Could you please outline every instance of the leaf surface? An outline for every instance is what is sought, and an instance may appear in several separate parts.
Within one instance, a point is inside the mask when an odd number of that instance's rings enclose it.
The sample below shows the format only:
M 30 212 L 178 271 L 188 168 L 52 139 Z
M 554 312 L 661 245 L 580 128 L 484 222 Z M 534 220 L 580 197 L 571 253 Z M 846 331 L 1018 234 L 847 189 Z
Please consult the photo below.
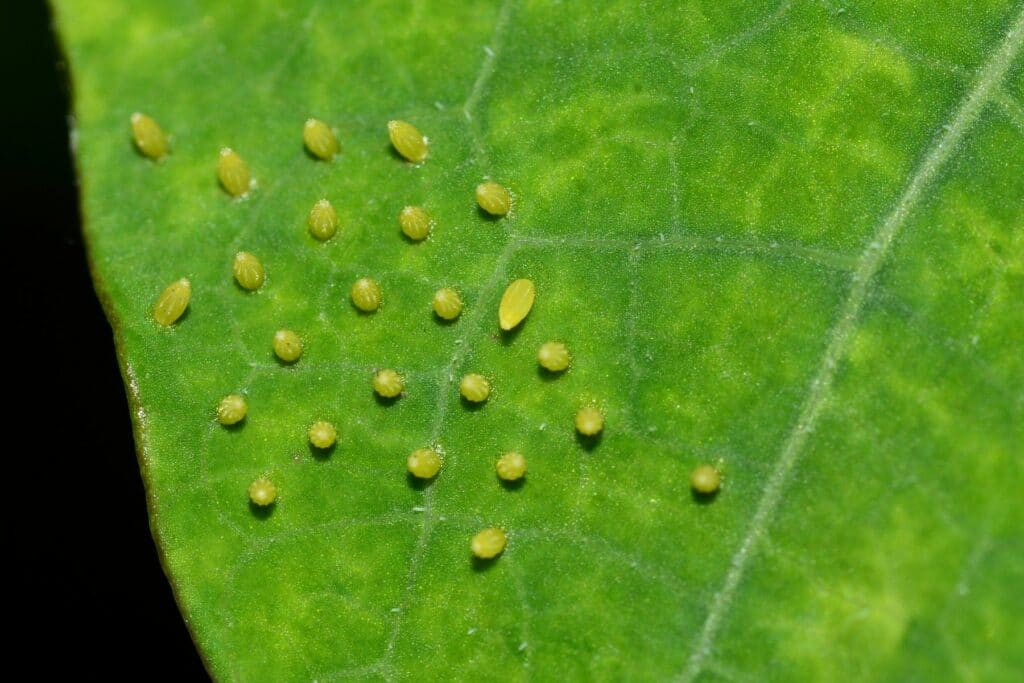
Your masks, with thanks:
M 1023 667 L 1024 559 L 1021 458 L 1024 439 L 1024 66 L 1024 9 L 1019 2 L 624 2 L 593 5 L 536 0 L 494 2 L 232 3 L 55 0 L 75 87 L 75 137 L 91 263 L 118 341 L 155 533 L 180 605 L 211 672 L 221 680 L 459 679 L 548 680 L 1009 680 Z M 171 137 L 171 155 L 155 164 L 132 149 L 128 117 L 137 110 L 152 116 Z M 233 201 L 217 184 L 217 152 L 228 145 L 246 159 L 257 185 L 248 198 Z M 511 334 L 498 330 L 498 303 L 508 282 L 532 279 L 537 302 Z M 430 137 L 430 158 L 417 166 L 402 161 L 389 146 L 386 123 L 406 119 Z M 155 325 L 150 310 L 163 287 L 184 276 L 193 284 L 189 311 L 172 329 Z M 343 151 L 331 162 L 316 161 L 302 146 L 303 123 L 313 116 L 334 127 Z M 487 218 L 474 203 L 474 187 L 487 178 L 507 185 L 515 198 L 509 217 Z M 492 524 L 508 531 L 508 550 L 492 564 L 473 564 L 468 539 Z M 429 445 L 444 452 L 441 475 L 424 487 L 405 476 L 406 454 Z M 232 257 L 241 249 L 258 255 L 268 274 L 263 288 L 250 294 L 232 282 Z M 322 244 L 307 234 L 306 215 L 325 196 L 340 215 L 338 235 Z M 563 377 L 538 371 L 536 349 L 552 338 L 566 342 L 575 360 Z M 405 205 L 423 206 L 436 223 L 423 244 L 402 238 L 397 215 Z M 705 461 L 721 467 L 724 488 L 712 501 L 693 498 L 688 473 Z M 370 316 L 353 309 L 347 292 L 360 276 L 380 281 L 384 305 Z M 375 400 L 370 377 L 379 368 L 395 368 L 405 377 L 406 394 L 392 403 Z M 526 485 L 505 488 L 495 476 L 494 460 L 509 449 L 525 454 Z M 572 416 L 584 404 L 604 410 L 606 431 L 596 443 L 575 437 Z M 493 396 L 479 409 L 460 401 L 457 381 L 471 371 L 491 378 Z M 292 367 L 274 360 L 271 337 L 284 327 L 300 333 L 306 351 Z M 431 296 L 445 285 L 460 291 L 466 310 L 450 325 L 432 316 Z M 247 396 L 250 415 L 235 429 L 218 425 L 214 408 L 230 392 Z M 268 514 L 249 507 L 246 487 L 260 475 L 274 480 L 280 497 Z M 326 455 L 310 448 L 305 431 L 315 419 L 336 424 L 340 442 Z

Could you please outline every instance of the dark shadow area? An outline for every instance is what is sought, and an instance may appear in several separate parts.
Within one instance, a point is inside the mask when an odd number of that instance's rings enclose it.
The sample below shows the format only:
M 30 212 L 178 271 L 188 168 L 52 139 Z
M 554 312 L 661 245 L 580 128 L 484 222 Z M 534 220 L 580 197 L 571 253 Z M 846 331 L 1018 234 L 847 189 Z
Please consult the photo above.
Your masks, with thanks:
M 500 554 L 493 558 L 485 559 L 474 556 L 472 556 L 472 566 L 474 571 L 480 573 L 490 570 L 497 562 L 502 555 Z
M 525 485 L 527 480 L 525 476 L 523 476 L 516 480 L 510 481 L 498 477 L 498 480 L 501 485 L 506 491 L 515 492 L 521 490 Z
M 269 519 L 273 515 L 276 508 L 277 507 L 276 502 L 268 505 L 262 506 L 255 503 L 250 500 L 249 504 L 250 512 L 256 519 L 263 520 Z
M 396 150 L 394 146 L 389 142 L 388 142 L 384 148 L 385 152 L 392 158 L 405 164 L 410 164 L 410 162 Z
M 439 316 L 435 313 L 433 313 L 433 317 L 436 323 L 443 327 L 449 327 L 453 325 L 458 322 L 462 318 L 461 314 L 455 318 L 451 319 L 446 319 Z
M 330 459 L 337 447 L 337 443 L 333 444 L 327 448 L 319 448 L 311 443 L 307 443 L 308 451 L 312 458 L 317 461 L 324 462 Z
M 436 477 L 433 477 L 429 479 L 423 479 L 415 476 L 411 473 L 407 471 L 406 476 L 409 487 L 417 491 L 423 491 L 426 489 L 435 481 Z
M 394 397 L 386 397 L 382 396 L 375 391 L 371 391 L 376 402 L 379 406 L 386 407 L 390 407 L 396 403 L 404 396 L 404 392 L 401 393 Z
M 291 361 L 287 361 L 281 358 L 271 349 L 269 353 L 272 359 L 279 367 L 286 368 L 293 368 L 297 363 L 301 361 L 302 357 L 301 355 L 295 360 Z
M 690 490 L 692 501 L 701 505 L 707 505 L 715 501 L 719 494 L 720 489 L 710 493 L 701 493 L 691 488 Z
M 15 413 L 7 417 L 10 445 L 25 437 L 36 445 L 23 449 L 12 446 L 8 465 L 14 500 L 7 499 L 10 545 L 6 556 L 16 593 L 6 617 L 15 627 L 6 642 L 13 661 L 28 667 L 27 678 L 133 680 L 153 674 L 162 679 L 187 682 L 209 680 L 177 607 L 150 531 L 145 494 L 136 457 L 129 408 L 114 351 L 113 336 L 92 286 L 80 231 L 76 183 L 68 143 L 69 86 L 64 61 L 50 29 L 51 20 L 44 2 L 6 2 L 0 11 L 0 68 L 9 92 L 1 114 L 5 134 L 0 141 L 0 184 L 4 192 L 4 251 L 9 281 L 7 322 L 29 332 L 31 354 L 16 357 L 26 371 L 9 373 Z M 112 144 L 130 145 L 128 119 Z
M 430 233 L 426 238 L 419 240 L 414 239 L 405 234 L 406 233 L 399 228 L 398 232 L 401 238 L 406 244 L 414 246 L 422 244 L 426 242 L 430 239 Z
M 190 304 L 182 313 L 176 320 L 172 325 L 165 329 L 169 330 L 174 328 L 186 322 L 190 315 L 192 306 L 190 302 Z M 151 322 L 159 327 L 161 326 L 157 323 L 155 323 L 151 318 Z
M 545 382 L 553 382 L 566 374 L 567 370 L 565 370 L 554 372 L 545 368 L 538 364 L 537 367 L 537 374 L 540 379 Z
M 464 409 L 471 412 L 476 412 L 483 409 L 490 399 L 490 397 L 486 400 L 479 402 L 470 401 L 460 394 L 460 401 L 463 408 Z
M 317 162 L 330 163 L 335 159 L 337 155 L 336 154 L 334 158 L 327 160 L 322 159 L 318 156 L 312 153 L 303 141 L 302 146 L 305 157 L 309 159 Z
M 488 222 L 495 223 L 501 220 L 504 216 L 493 215 L 477 205 L 477 215 L 482 219 Z
M 575 430 L 575 437 L 578 444 L 585 451 L 590 452 L 596 449 L 600 445 L 603 435 L 603 431 L 591 436 L 585 435 Z
M 257 295 L 261 292 L 264 284 L 266 286 L 266 275 L 262 286 L 256 290 L 250 290 L 242 286 L 232 274 L 232 282 L 236 290 L 241 293 L 247 295 Z
M 223 424 L 218 421 L 217 426 L 221 429 L 226 431 L 230 433 L 237 433 L 241 431 L 248 422 L 248 415 L 241 420 L 233 424 L 227 425 Z
M 350 306 L 352 310 L 356 312 L 360 317 L 369 317 L 375 315 L 380 309 L 380 307 L 372 311 L 365 311 L 356 306 L 352 299 L 351 295 L 348 296 Z
M 510 330 L 499 330 L 499 341 L 504 346 L 508 346 L 515 342 L 515 341 L 520 335 L 525 325 L 525 320 Z

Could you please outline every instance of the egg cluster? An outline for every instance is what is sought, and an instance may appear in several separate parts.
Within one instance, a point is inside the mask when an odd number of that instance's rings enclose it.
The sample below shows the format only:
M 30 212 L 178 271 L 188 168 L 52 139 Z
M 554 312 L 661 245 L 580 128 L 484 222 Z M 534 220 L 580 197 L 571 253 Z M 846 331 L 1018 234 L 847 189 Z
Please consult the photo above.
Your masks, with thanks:
M 498 326 L 507 332 L 522 324 L 532 309 L 537 295 L 534 281 L 523 277 L 508 283 L 497 309 Z M 243 198 L 257 186 L 245 160 L 231 148 L 221 149 L 216 172 L 222 189 L 233 198 Z M 186 277 L 168 284 L 153 305 L 152 318 L 159 326 L 172 327 L 181 320 L 192 300 L 192 285 Z M 139 153 L 157 161 L 170 154 L 169 139 L 153 118 L 137 113 L 131 117 L 132 136 Z M 429 156 L 429 140 L 413 125 L 403 121 L 390 121 L 386 129 L 396 153 L 411 163 L 423 163 Z M 303 127 L 302 140 L 311 157 L 328 162 L 342 151 L 336 134 L 327 123 L 310 117 Z M 475 187 L 475 199 L 482 212 L 498 218 L 508 215 L 514 205 L 514 197 L 505 186 L 488 180 Z M 252 293 L 264 287 L 267 272 L 257 255 L 242 250 L 235 255 L 232 268 L 233 278 L 242 289 Z M 443 451 L 435 445 L 415 449 L 405 460 L 409 475 L 428 482 L 439 476 L 444 464 Z M 328 199 L 321 199 L 311 208 L 306 221 L 310 235 L 318 241 L 329 241 L 337 234 L 340 219 Z M 353 306 L 368 317 L 378 311 L 386 295 L 379 282 L 371 277 L 361 277 L 352 284 L 349 294 Z M 405 206 L 397 217 L 403 235 L 412 242 L 427 240 L 436 226 L 430 215 L 420 206 Z M 401 373 L 391 367 L 375 371 L 369 381 L 374 392 L 388 402 L 401 399 L 410 389 Z M 573 359 L 565 342 L 555 340 L 544 343 L 537 352 L 537 362 L 545 373 L 560 374 L 569 369 Z M 501 527 L 493 527 L 482 530 L 469 541 L 472 554 L 481 559 L 495 558 L 505 550 L 508 535 Z M 300 361 L 304 348 L 303 338 L 292 330 L 280 329 L 269 343 L 279 361 L 286 366 Z M 458 392 L 467 404 L 485 404 L 493 392 L 492 378 L 478 373 L 467 373 L 458 383 Z M 574 428 L 583 440 L 599 438 L 605 426 L 605 415 L 598 405 L 582 405 L 574 416 Z M 463 312 L 464 304 L 457 289 L 446 287 L 435 291 L 431 304 L 436 317 L 444 321 L 456 321 Z M 226 428 L 237 428 L 246 418 L 249 406 L 245 396 L 229 393 L 216 408 L 216 419 Z M 527 470 L 527 460 L 520 452 L 508 451 L 495 460 L 495 475 L 504 482 L 522 482 Z M 309 425 L 305 434 L 313 448 L 323 451 L 333 448 L 339 436 L 336 427 L 328 421 L 318 420 Z M 250 503 L 258 508 L 274 505 L 279 498 L 276 484 L 260 474 L 248 488 Z M 692 487 L 697 494 L 714 495 L 720 484 L 718 469 L 704 464 L 692 473 Z

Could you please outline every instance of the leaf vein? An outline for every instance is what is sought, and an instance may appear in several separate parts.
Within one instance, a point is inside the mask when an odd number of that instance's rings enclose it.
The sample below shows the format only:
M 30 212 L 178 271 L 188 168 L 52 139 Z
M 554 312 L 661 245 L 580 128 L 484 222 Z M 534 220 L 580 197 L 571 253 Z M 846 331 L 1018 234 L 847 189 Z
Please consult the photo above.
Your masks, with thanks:
M 567 236 L 554 238 L 527 236 L 516 236 L 516 240 L 522 247 L 551 248 L 573 247 L 589 249 L 630 250 L 680 249 L 690 251 L 704 251 L 714 253 L 731 253 L 781 257 L 808 261 L 837 270 L 853 271 L 859 262 L 856 256 L 838 251 L 795 243 L 718 236 L 710 237 L 695 235 L 672 235 L 660 233 L 640 240 L 628 238 Z
M 743 46 L 752 40 L 769 31 L 786 16 L 792 7 L 792 0 L 782 0 L 773 12 L 761 21 L 722 41 L 710 47 L 704 52 L 682 67 L 681 71 L 686 75 L 694 75 L 705 67 L 718 63 L 724 55 Z
M 510 260 L 518 248 L 517 242 L 509 239 L 496 261 L 492 275 L 482 289 L 478 301 L 466 323 L 467 334 L 461 338 L 462 343 L 457 345 L 446 368 L 438 377 L 438 389 L 431 431 L 430 443 L 436 443 L 440 435 L 450 402 L 450 387 L 455 372 L 460 366 L 468 347 L 464 338 L 480 332 L 487 311 L 492 311 L 496 308 L 485 303 L 493 299 Z M 430 486 L 424 493 L 424 507 L 422 524 L 410 564 L 400 611 L 396 613 L 394 624 L 388 639 L 382 664 L 389 680 L 393 677 L 392 663 L 397 642 L 401 632 L 403 618 L 411 599 L 422 560 L 426 553 L 433 528 L 436 522 L 434 518 L 434 487 Z M 453 459 L 448 467 L 456 465 Z
M 1024 108 L 1012 97 L 1003 90 L 996 96 L 996 100 L 1005 117 L 1014 125 L 1021 134 L 1024 134 Z
M 487 168 L 489 164 L 485 148 L 482 141 L 482 135 L 476 122 L 475 111 L 481 100 L 488 84 L 495 71 L 497 60 L 503 46 L 505 33 L 510 22 L 516 0 L 504 0 L 499 10 L 498 16 L 488 46 L 484 46 L 485 56 L 469 94 L 463 106 L 463 114 L 469 127 L 470 139 L 478 165 L 482 168 Z
M 829 332 L 827 345 L 798 418 L 783 446 L 747 531 L 731 560 L 721 589 L 716 593 L 681 678 L 691 682 L 701 673 L 710 655 L 720 626 L 761 536 L 765 534 L 780 500 L 788 475 L 798 460 L 808 434 L 812 431 L 830 392 L 838 363 L 845 354 L 873 280 L 886 258 L 897 235 L 920 200 L 925 190 L 937 176 L 986 105 L 994 98 L 1004 77 L 1024 43 L 1024 9 L 1013 22 L 1009 31 L 982 66 L 973 85 L 961 102 L 953 116 L 924 154 L 923 159 L 905 185 L 904 191 L 861 255 L 849 293 L 842 305 L 837 321 Z

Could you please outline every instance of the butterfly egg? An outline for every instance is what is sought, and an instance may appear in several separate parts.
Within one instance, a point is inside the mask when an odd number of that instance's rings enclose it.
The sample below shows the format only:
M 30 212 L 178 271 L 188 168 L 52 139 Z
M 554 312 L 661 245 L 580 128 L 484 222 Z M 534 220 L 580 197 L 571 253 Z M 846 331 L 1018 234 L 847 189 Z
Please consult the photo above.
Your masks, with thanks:
M 500 457 L 496 462 L 496 470 L 498 475 L 502 480 L 509 481 L 515 481 L 520 479 L 525 475 L 527 468 L 525 459 L 519 452 L 507 452 Z
M 603 430 L 604 424 L 604 415 L 597 407 L 588 406 L 580 409 L 575 416 L 575 425 L 576 429 L 581 435 L 588 436 L 594 436 L 598 434 Z
M 508 331 L 514 328 L 525 318 L 532 308 L 535 298 L 535 287 L 530 279 L 517 279 L 507 286 L 499 305 L 499 321 L 501 329 Z
M 399 213 L 399 221 L 402 232 L 410 239 L 416 241 L 421 241 L 427 238 L 431 230 L 432 224 L 431 218 L 424 209 L 414 206 L 407 206 Z
M 251 173 L 245 161 L 231 149 L 226 147 L 221 149 L 218 162 L 218 175 L 221 185 L 227 193 L 234 197 L 242 197 L 249 191 L 252 185 Z
M 173 324 L 182 316 L 189 304 L 191 297 L 191 284 L 187 278 L 182 278 L 167 286 L 158 297 L 153 309 L 153 316 L 156 322 L 164 326 L 169 326 Z
M 388 132 L 390 140 L 396 151 L 408 161 L 416 163 L 423 161 L 428 155 L 428 141 L 416 127 L 404 121 L 392 120 L 388 123 Z
M 303 140 L 308 152 L 322 160 L 331 160 L 341 149 L 334 133 L 326 123 L 316 118 L 310 118 L 305 122 L 303 130 Z
M 498 183 L 491 181 L 486 181 L 477 186 L 475 192 L 477 202 L 481 209 L 493 216 L 505 216 L 510 211 L 512 200 L 508 189 Z
M 380 285 L 374 280 L 369 278 L 360 278 L 353 285 L 351 289 L 351 299 L 356 308 L 363 312 L 370 313 L 375 311 L 380 307 L 382 300 L 382 294 Z
M 553 372 L 560 372 L 567 369 L 571 361 L 571 356 L 565 344 L 558 341 L 550 341 L 545 343 L 539 348 L 537 358 L 540 365 L 547 370 Z
M 374 390 L 377 394 L 384 398 L 393 398 L 398 396 L 404 390 L 404 382 L 401 376 L 393 369 L 385 369 L 377 371 L 374 375 L 372 382 Z
M 491 392 L 491 385 L 488 379 L 480 374 L 472 373 L 466 375 L 461 379 L 459 387 L 460 393 L 465 399 L 471 402 L 479 403 L 487 400 Z
M 225 426 L 229 426 L 234 425 L 240 422 L 246 417 L 248 408 L 246 399 L 242 396 L 238 394 L 230 394 L 221 399 L 217 408 L 217 418 L 220 423 Z
M 275 353 L 280 360 L 286 363 L 292 363 L 298 360 L 302 354 L 303 350 L 303 345 L 299 336 L 295 332 L 285 329 L 275 332 L 273 339 L 273 348 Z
M 329 448 L 335 444 L 337 436 L 337 431 L 333 424 L 325 421 L 316 421 L 308 428 L 308 437 L 311 444 L 318 449 L 325 449 Z
M 437 316 L 445 320 L 454 320 L 461 314 L 463 307 L 463 303 L 457 291 L 451 288 L 443 288 L 435 292 L 433 299 L 433 308 Z
M 697 494 L 708 495 L 713 494 L 719 490 L 721 483 L 721 474 L 716 468 L 708 464 L 702 464 L 694 469 L 691 473 L 690 478 L 691 487 Z
M 264 282 L 265 278 L 265 271 L 263 266 L 257 257 L 250 252 L 240 251 L 235 256 L 233 264 L 233 274 L 236 281 L 242 288 L 250 291 L 254 291 L 260 288 Z
M 311 235 L 315 238 L 321 241 L 326 241 L 335 235 L 338 225 L 338 218 L 335 209 L 327 199 L 320 199 L 313 207 L 310 211 L 308 217 L 308 228 Z
M 407 459 L 407 470 L 414 476 L 421 479 L 430 479 L 436 476 L 442 465 L 442 461 L 440 456 L 435 450 L 427 448 L 420 448 L 412 452 Z
M 164 132 L 154 119 L 142 113 L 136 112 L 130 116 L 131 129 L 134 143 L 139 152 L 150 159 L 159 160 L 169 153 L 169 145 L 167 137 Z
M 471 550 L 473 555 L 481 559 L 490 559 L 495 557 L 503 552 L 507 543 L 507 538 L 505 533 L 502 529 L 495 527 L 482 530 L 474 536 L 471 541 Z
M 277 495 L 277 489 L 274 483 L 267 478 L 263 477 L 253 480 L 248 489 L 249 497 L 252 503 L 258 506 L 264 507 L 272 504 L 276 501 Z

